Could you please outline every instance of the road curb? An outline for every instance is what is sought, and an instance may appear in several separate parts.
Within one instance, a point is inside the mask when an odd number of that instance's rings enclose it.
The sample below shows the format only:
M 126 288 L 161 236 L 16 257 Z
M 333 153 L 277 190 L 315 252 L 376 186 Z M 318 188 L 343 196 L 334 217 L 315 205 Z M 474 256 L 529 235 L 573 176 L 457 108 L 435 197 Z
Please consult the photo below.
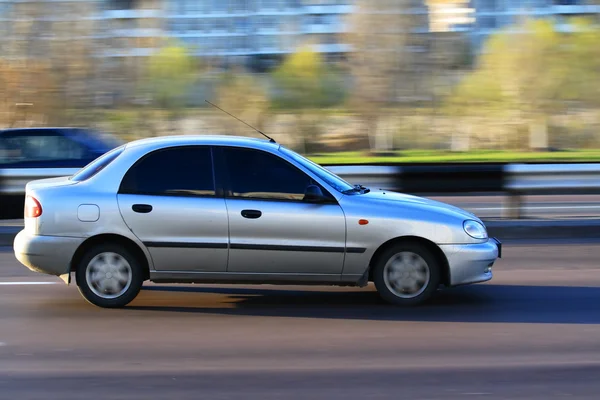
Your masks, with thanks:
M 508 240 L 512 241 L 517 240 L 544 240 L 577 239 L 600 239 L 600 219 L 590 219 L 582 220 L 483 220 L 488 229 L 489 236 L 496 237 L 502 241 Z M 0 228 L 0 246 L 12 246 L 15 236 L 23 228 L 20 226 L 5 226 Z

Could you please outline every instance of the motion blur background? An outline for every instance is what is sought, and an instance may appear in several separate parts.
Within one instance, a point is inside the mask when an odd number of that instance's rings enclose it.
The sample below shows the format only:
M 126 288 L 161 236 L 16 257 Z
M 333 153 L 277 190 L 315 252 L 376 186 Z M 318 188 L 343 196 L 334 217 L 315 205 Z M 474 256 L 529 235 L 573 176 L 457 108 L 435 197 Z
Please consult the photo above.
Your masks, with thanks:
M 157 135 L 210 133 L 256 135 L 246 127 L 203 102 L 207 98 L 273 136 L 277 140 L 324 163 L 369 161 L 368 155 L 398 156 L 403 161 L 554 159 L 593 160 L 600 158 L 599 112 L 600 92 L 600 2 L 591 0 L 78 0 L 1 0 L 0 5 L 0 127 L 61 126 L 89 127 L 120 136 L 124 140 Z
M 600 0 L 70 0 L 0 0 L 0 220 L 0 399 L 76 399 L 102 392 L 102 398 L 196 398 L 295 399 L 406 398 L 461 399 L 468 397 L 546 399 L 558 397 L 597 399 L 600 388 L 600 266 Z M 257 133 L 206 103 L 207 99 L 353 182 L 428 195 L 477 213 L 505 246 L 492 283 L 444 291 L 427 307 L 407 311 L 379 304 L 374 290 L 146 285 L 135 305 L 112 314 L 87 306 L 74 289 L 22 267 L 13 257 L 12 243 L 22 225 L 25 182 L 50 175 L 66 175 L 117 142 L 98 139 L 97 134 L 110 134 L 122 142 L 143 137 L 177 134 L 233 134 L 259 137 Z M 8 128 L 59 127 L 76 129 L 3 131 Z

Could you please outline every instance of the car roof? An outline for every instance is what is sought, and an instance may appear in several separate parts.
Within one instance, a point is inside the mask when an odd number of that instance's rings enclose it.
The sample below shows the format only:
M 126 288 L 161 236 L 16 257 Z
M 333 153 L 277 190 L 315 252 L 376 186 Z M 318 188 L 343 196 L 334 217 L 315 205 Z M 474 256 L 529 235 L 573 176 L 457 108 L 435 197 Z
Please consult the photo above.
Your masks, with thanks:
M 163 136 L 140 139 L 126 143 L 126 148 L 142 147 L 146 150 L 152 150 L 164 147 L 169 147 L 185 145 L 212 145 L 235 146 L 246 147 L 260 149 L 276 149 L 280 147 L 278 143 L 271 142 L 265 139 L 227 135 L 174 135 L 170 136 Z

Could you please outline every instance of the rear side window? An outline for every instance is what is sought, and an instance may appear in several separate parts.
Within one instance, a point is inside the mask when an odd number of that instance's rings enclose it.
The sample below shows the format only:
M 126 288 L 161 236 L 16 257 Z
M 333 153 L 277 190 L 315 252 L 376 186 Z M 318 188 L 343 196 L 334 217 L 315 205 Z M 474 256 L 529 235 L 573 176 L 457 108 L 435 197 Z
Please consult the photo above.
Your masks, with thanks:
M 99 157 L 83 168 L 71 177 L 71 180 L 79 182 L 84 181 L 89 179 L 95 175 L 107 166 L 117 158 L 124 150 L 125 146 L 120 146 L 106 153 Z
M 159 150 L 146 155 L 130 168 L 123 179 L 119 193 L 128 194 L 214 196 L 215 188 L 211 149 L 203 146 L 187 146 Z

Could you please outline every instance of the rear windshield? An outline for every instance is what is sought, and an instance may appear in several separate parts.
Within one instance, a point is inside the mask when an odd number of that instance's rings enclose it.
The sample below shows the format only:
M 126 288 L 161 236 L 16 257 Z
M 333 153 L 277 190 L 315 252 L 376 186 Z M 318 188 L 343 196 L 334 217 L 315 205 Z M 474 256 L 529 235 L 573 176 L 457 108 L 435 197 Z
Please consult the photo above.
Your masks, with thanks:
M 79 182 L 84 181 L 89 179 L 95 175 L 107 166 L 119 156 L 124 150 L 125 146 L 120 146 L 102 155 L 83 168 L 73 175 L 70 179 L 73 181 Z

